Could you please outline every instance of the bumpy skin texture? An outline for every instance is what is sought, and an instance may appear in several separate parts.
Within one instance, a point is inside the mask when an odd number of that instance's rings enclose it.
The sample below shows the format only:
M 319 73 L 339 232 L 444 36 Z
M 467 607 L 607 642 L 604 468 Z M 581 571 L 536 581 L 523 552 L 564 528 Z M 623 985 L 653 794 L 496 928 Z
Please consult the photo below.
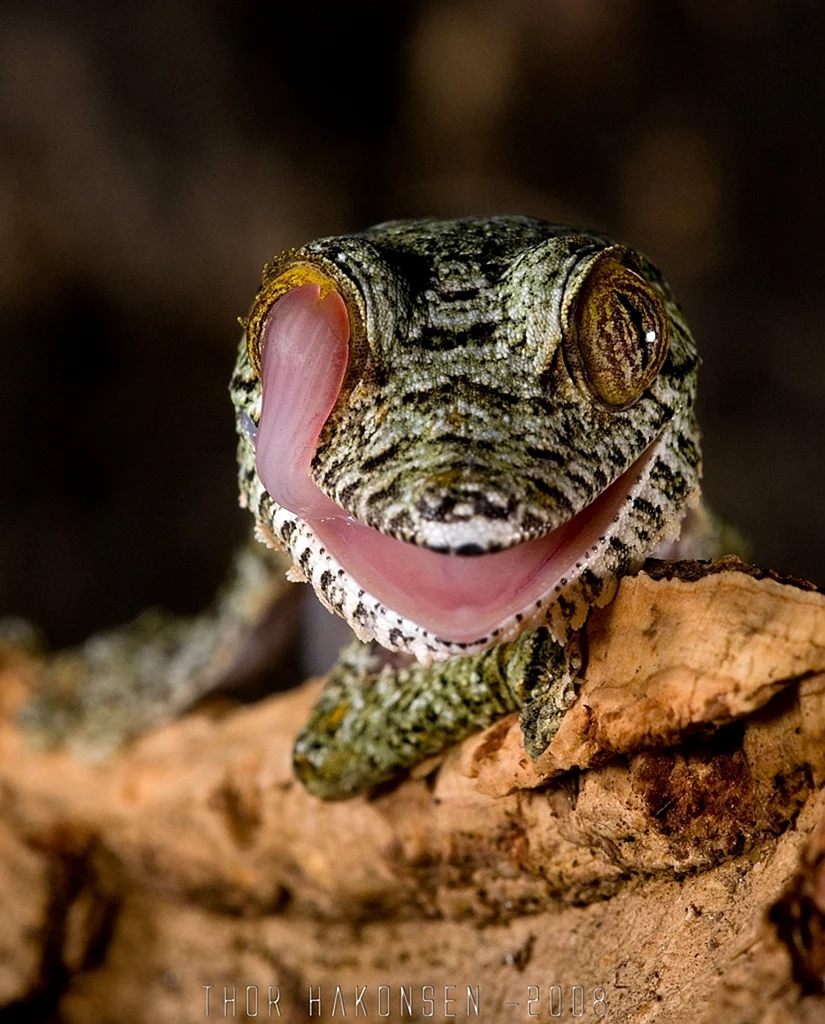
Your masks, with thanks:
M 687 508 L 697 500 L 700 456 L 693 408 L 698 357 L 685 321 L 659 271 L 645 258 L 601 236 L 518 216 L 445 221 L 403 221 L 380 225 L 359 234 L 322 239 L 280 255 L 264 272 L 263 286 L 247 324 L 231 386 L 238 422 L 241 502 L 254 513 L 259 540 L 285 549 L 326 606 L 346 619 L 360 640 L 414 657 L 424 668 L 383 661 L 374 645 L 346 656 L 296 748 L 296 767 L 309 788 L 330 799 L 369 787 L 517 706 L 533 756 L 546 745 L 571 697 L 577 661 L 571 640 L 593 605 L 609 601 L 618 577 L 633 570 L 663 541 L 674 539 Z M 388 608 L 350 576 L 300 517 L 280 507 L 265 490 L 255 465 L 254 429 L 261 417 L 259 346 L 271 306 L 283 292 L 283 280 L 300 281 L 301 267 L 321 272 L 347 302 L 351 328 L 350 361 L 341 394 L 321 433 L 312 465 L 312 478 L 329 497 L 359 521 L 398 540 L 463 558 L 507 548 L 546 534 L 586 508 L 637 462 L 609 528 L 588 546 L 550 592 L 471 641 L 451 642 Z M 610 407 L 587 387 L 571 343 L 579 293 L 597 262 L 607 257 L 635 271 L 662 300 L 670 345 L 655 378 L 628 408 Z

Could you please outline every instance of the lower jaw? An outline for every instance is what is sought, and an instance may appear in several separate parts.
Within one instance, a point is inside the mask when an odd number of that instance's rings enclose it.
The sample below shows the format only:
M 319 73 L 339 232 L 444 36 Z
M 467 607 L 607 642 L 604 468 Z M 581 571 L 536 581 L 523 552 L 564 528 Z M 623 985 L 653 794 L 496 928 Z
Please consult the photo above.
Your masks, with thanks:
M 592 503 L 563 525 L 543 536 L 500 552 L 471 556 L 445 555 L 391 538 L 346 516 L 334 516 L 306 520 L 320 541 L 364 591 L 398 616 L 411 621 L 445 642 L 469 643 L 496 633 L 505 622 L 520 614 L 530 615 L 583 570 L 586 559 L 608 541 L 618 514 L 653 459 L 655 444 Z

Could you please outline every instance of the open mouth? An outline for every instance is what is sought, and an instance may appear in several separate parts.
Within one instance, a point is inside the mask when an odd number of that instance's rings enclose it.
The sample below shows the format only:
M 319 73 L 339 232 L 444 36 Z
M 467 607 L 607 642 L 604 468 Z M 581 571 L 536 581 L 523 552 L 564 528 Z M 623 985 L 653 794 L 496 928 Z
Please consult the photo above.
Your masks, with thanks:
M 257 436 L 257 467 L 262 482 L 277 504 L 299 516 L 358 586 L 396 615 L 432 633 L 439 641 L 468 644 L 491 635 L 515 616 L 534 617 L 536 605 L 581 573 L 610 536 L 622 505 L 639 490 L 656 446 L 652 445 L 606 490 L 570 520 L 544 536 L 498 552 L 475 555 L 440 554 L 387 536 L 355 520 L 321 491 L 311 478 L 311 463 L 319 435 L 339 393 L 346 367 L 349 326 L 344 302 L 334 290 L 321 299 L 317 284 L 298 287 L 276 303 L 266 329 L 267 340 L 262 357 L 264 393 L 262 414 Z
M 465 644 L 491 634 L 510 618 L 533 611 L 535 604 L 579 574 L 589 553 L 608 536 L 619 511 L 652 457 L 650 449 L 596 499 L 567 522 L 545 535 L 500 552 L 462 556 L 436 553 L 387 536 L 351 518 L 343 511 L 305 520 L 328 551 L 368 594 L 385 604 L 387 608 L 425 628 L 441 640 Z

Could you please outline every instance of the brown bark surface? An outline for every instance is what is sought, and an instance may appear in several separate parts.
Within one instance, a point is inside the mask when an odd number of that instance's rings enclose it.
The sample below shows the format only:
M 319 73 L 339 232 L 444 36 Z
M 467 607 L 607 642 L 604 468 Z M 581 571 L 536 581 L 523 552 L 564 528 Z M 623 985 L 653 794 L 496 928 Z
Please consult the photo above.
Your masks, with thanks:
M 211 1017 L 245 1019 L 257 992 L 259 1018 L 308 1019 L 309 991 L 321 998 L 321 1020 L 356 1016 L 356 987 L 364 986 L 361 1015 L 383 1020 L 467 1018 L 468 986 L 487 1022 L 559 1018 L 639 1022 L 823 1022 L 825 1012 L 825 595 L 727 561 L 710 570 L 683 565 L 677 575 L 656 566 L 622 583 L 613 605 L 593 615 L 587 630 L 588 662 L 578 699 L 539 765 L 526 758 L 515 721 L 504 720 L 380 795 L 329 805 L 310 797 L 290 777 L 290 745 L 317 692 L 318 684 L 218 715 L 200 712 L 156 731 L 103 764 L 86 765 L 64 753 L 32 753 L 13 721 L 37 665 L 14 651 L 4 655 L 0 734 L 0 1001 L 33 1019 L 119 1023 L 202 1021 L 209 992 Z M 408 993 L 415 1013 L 403 1017 L 402 993 Z

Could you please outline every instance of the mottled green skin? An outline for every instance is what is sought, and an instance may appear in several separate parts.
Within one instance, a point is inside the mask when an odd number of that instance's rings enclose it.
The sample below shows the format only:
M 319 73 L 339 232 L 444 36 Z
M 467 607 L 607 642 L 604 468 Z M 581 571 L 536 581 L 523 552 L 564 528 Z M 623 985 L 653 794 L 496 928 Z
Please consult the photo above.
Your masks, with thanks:
M 690 333 L 661 274 L 644 258 L 600 236 L 521 217 L 389 223 L 359 234 L 316 241 L 281 258 L 264 273 L 265 284 L 293 261 L 315 262 L 336 281 L 363 331 L 353 339 L 353 359 L 342 393 L 322 432 L 311 472 L 323 491 L 360 521 L 398 539 L 461 557 L 501 549 L 544 534 L 586 507 L 647 450 L 651 456 L 623 502 L 612 526 L 577 562 L 574 571 L 534 605 L 469 643 L 450 643 L 385 607 L 350 578 L 300 518 L 278 506 L 260 483 L 249 425 L 260 419 L 261 387 L 243 341 L 231 388 L 238 414 L 241 501 L 255 514 L 260 539 L 283 546 L 328 607 L 345 617 L 360 638 L 415 657 L 425 668 L 384 669 L 372 683 L 368 653 L 347 655 L 296 748 L 296 766 L 307 786 L 326 798 L 344 797 L 375 784 L 526 701 L 527 679 L 541 679 L 545 714 L 532 696 L 521 717 L 533 756 L 549 741 L 570 698 L 572 666 L 560 649 L 583 623 L 592 604 L 609 601 L 617 577 L 634 570 L 661 541 L 677 535 L 679 520 L 697 493 L 700 457 L 693 408 L 698 360 Z M 670 348 L 658 376 L 629 409 L 608 409 L 575 381 L 563 348 L 571 309 L 583 279 L 606 248 L 644 277 L 660 295 L 670 322 Z
M 538 757 L 556 731 L 560 718 L 574 700 L 574 675 L 579 665 L 578 650 L 555 643 L 545 628 L 526 631 L 510 643 L 499 645 L 479 655 L 453 658 L 434 669 L 415 664 L 395 670 L 385 664 L 379 648 L 356 641 L 343 650 L 309 722 L 296 743 L 294 761 L 296 772 L 315 794 L 327 799 L 343 799 L 387 780 L 508 713 L 519 710 L 529 753 Z

